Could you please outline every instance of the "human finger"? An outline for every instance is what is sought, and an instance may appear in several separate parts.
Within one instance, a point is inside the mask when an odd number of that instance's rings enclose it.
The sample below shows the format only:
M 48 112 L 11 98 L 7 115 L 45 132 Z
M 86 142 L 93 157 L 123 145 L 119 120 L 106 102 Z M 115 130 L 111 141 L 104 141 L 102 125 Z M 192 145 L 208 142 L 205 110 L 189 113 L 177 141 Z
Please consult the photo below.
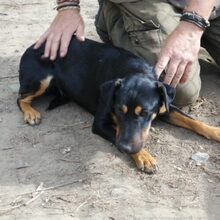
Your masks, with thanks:
M 176 74 L 174 76 L 172 81 L 170 85 L 175 88 L 180 81 L 185 71 L 187 63 L 185 62 L 181 62 L 178 67 L 176 71 Z
M 62 57 L 66 56 L 68 50 L 69 44 L 71 40 L 73 34 L 70 32 L 67 32 L 63 33 L 63 34 L 61 38 L 60 45 L 60 57 Z
M 53 34 L 50 34 L 47 39 L 46 41 L 44 53 L 44 57 L 48 58 L 50 55 L 51 46 L 53 37 Z
M 75 34 L 78 40 L 83 41 L 85 40 L 84 27 L 83 21 L 78 27 Z
M 34 48 L 34 49 L 38 49 L 46 40 L 48 36 L 49 31 L 48 30 L 42 35 L 41 36 L 37 42 L 35 43 Z
M 181 79 L 180 78 L 180 83 L 185 83 L 189 77 L 190 73 L 192 69 L 192 65 L 194 65 L 192 63 L 188 63 L 186 67 L 183 75 Z
M 61 33 L 58 33 L 52 40 L 50 50 L 50 58 L 51 60 L 55 60 L 56 58 L 58 49 L 60 45 Z
M 168 64 L 169 60 L 170 60 L 169 56 L 165 56 L 161 55 L 155 66 L 155 72 L 158 78 L 159 78 L 161 74 L 165 69 Z
M 169 62 L 165 72 L 166 73 L 164 79 L 164 83 L 168 84 L 169 85 L 170 85 L 177 71 L 177 69 L 179 65 L 180 61 L 176 59 L 171 59 Z

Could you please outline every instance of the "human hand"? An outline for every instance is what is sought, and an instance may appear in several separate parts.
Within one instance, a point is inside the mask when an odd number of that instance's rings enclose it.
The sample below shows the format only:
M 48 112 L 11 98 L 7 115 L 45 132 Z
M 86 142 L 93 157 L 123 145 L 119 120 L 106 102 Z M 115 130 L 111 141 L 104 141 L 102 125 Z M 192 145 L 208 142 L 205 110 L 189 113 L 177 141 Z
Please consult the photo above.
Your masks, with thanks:
M 33 49 L 37 49 L 46 41 L 45 49 L 43 57 L 48 57 L 52 60 L 56 59 L 58 49 L 60 48 L 60 56 L 63 57 L 67 54 L 68 47 L 71 39 L 74 34 L 80 41 L 84 41 L 85 39 L 84 28 L 84 24 L 82 16 L 80 14 L 79 10 L 75 9 L 71 9 L 69 10 L 65 10 L 58 12 L 50 27 L 48 29 L 39 39 L 36 43 Z
M 177 27 L 167 38 L 163 46 L 158 60 L 155 67 L 155 71 L 159 79 L 162 72 L 165 71 L 165 75 L 164 82 L 165 83 L 172 86 L 172 87 L 176 87 L 179 83 L 184 83 L 188 78 L 191 71 L 192 65 L 194 61 L 198 58 L 198 54 L 200 47 L 200 42 L 203 31 L 199 28 L 193 24 L 187 22 L 181 21 Z

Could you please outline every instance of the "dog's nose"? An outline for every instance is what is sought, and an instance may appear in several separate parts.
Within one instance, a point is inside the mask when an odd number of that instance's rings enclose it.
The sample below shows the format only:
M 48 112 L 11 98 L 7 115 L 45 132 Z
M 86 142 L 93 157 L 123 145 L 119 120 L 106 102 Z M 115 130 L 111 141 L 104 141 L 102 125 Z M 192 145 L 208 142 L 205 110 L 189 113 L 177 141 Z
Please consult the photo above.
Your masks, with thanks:
M 138 150 L 134 149 L 131 145 L 123 143 L 120 143 L 118 146 L 119 151 L 130 154 L 134 154 L 138 152 Z

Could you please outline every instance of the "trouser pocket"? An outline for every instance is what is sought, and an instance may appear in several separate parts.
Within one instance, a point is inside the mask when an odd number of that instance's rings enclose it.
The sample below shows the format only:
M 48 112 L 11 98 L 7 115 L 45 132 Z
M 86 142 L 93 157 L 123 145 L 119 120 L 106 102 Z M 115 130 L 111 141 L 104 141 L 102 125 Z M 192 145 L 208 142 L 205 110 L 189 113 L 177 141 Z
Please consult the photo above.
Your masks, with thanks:
M 121 6 L 122 17 L 124 25 L 125 31 L 126 31 L 129 38 L 130 43 L 133 49 L 137 55 L 142 57 L 148 61 L 151 65 L 154 65 L 159 55 L 162 42 L 161 32 L 160 25 L 155 17 L 144 19 L 136 16 Z

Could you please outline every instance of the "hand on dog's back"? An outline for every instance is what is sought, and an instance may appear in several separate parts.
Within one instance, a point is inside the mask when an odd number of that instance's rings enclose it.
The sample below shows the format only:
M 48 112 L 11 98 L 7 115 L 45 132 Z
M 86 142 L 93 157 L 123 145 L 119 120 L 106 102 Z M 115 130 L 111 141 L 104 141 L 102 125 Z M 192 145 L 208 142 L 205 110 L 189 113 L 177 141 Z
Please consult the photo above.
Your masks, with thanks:
M 73 35 L 75 35 L 80 41 L 84 41 L 85 37 L 84 30 L 84 24 L 83 19 L 80 14 L 78 10 L 65 10 L 59 12 L 48 29 L 39 39 L 36 43 L 34 47 L 34 49 L 38 49 L 45 41 L 47 43 L 46 44 L 44 52 L 44 57 L 47 58 L 49 57 L 51 60 L 55 60 L 57 56 L 58 50 L 60 54 L 60 57 L 64 57 L 67 53 L 70 41 Z

